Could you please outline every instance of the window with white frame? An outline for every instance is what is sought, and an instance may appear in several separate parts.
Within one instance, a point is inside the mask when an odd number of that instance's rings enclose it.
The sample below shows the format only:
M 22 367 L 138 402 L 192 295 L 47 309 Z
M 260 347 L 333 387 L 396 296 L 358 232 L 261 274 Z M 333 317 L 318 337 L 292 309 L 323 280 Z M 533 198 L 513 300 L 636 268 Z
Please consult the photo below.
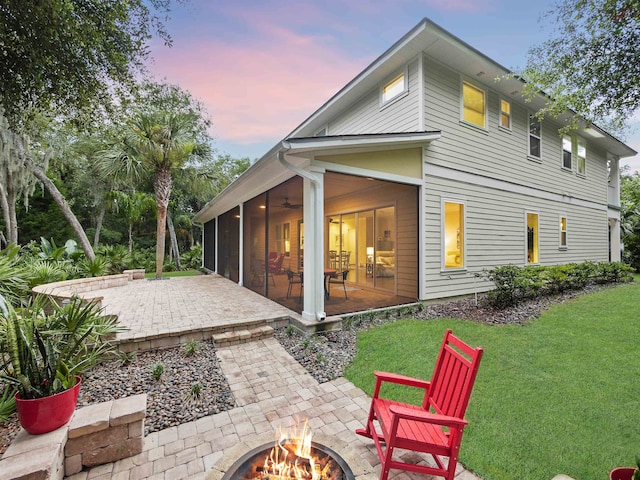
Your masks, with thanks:
M 538 213 L 532 212 L 526 212 L 526 264 L 535 264 L 539 263 L 539 217 Z
M 567 216 L 559 216 L 559 249 L 567 249 Z
M 541 124 L 539 119 L 533 114 L 529 114 L 529 156 L 533 157 L 538 159 L 541 158 Z
M 500 107 L 501 111 L 500 116 L 500 127 L 511 130 L 511 104 L 508 100 L 500 99 Z
M 486 92 L 482 89 L 468 82 L 464 81 L 462 85 L 462 121 L 478 126 L 482 128 L 486 128 L 487 107 L 486 100 Z
M 586 146 L 584 140 L 577 138 L 577 166 L 576 170 L 578 175 L 585 175 L 586 171 Z
M 461 269 L 465 267 L 465 204 L 461 202 L 443 200 L 442 205 L 442 219 L 443 265 L 444 269 Z
M 397 76 L 383 86 L 381 90 L 381 106 L 386 104 L 399 97 L 408 91 L 407 73 L 406 70 Z
M 564 136 L 562 140 L 562 167 L 565 169 L 572 170 L 572 155 L 573 145 L 572 138 L 568 136 Z

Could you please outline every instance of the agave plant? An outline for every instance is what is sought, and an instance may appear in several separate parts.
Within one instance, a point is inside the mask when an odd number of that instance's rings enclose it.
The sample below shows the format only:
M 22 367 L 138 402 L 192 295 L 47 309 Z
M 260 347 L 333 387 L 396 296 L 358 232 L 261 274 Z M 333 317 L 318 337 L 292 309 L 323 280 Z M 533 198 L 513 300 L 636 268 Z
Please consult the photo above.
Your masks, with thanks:
M 81 298 L 75 297 L 67 304 L 60 306 L 48 296 L 38 296 L 32 304 L 20 311 L 20 315 L 8 304 L 5 309 L 0 308 L 0 328 L 3 332 L 0 336 L 0 350 L 7 353 L 0 360 L 0 377 L 6 382 L 16 387 L 23 399 L 41 398 L 61 392 L 74 386 L 76 382 L 76 375 L 81 375 L 112 352 L 114 347 L 108 341 L 113 334 L 123 330 L 113 317 L 103 316 L 101 308 L 93 303 L 84 304 Z

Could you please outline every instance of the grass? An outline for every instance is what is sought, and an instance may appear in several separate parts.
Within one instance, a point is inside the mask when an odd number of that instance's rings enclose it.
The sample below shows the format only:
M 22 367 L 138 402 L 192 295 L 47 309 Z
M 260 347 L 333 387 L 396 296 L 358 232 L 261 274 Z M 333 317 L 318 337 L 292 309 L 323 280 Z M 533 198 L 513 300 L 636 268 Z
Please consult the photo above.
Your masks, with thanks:
M 198 270 L 180 270 L 182 271 L 163 272 L 163 278 L 193 276 L 202 275 Z M 145 272 L 145 278 L 155 278 L 155 271 L 151 272 Z
M 640 317 L 637 312 L 640 301 L 640 285 L 634 284 L 605 290 L 554 306 L 537 319 L 523 325 L 491 326 L 458 320 L 417 321 L 405 320 L 361 333 L 358 340 L 359 351 L 354 363 L 347 370 L 346 377 L 371 395 L 373 388 L 373 370 L 385 370 L 429 379 L 444 330 L 448 328 L 472 345 L 482 345 L 485 351 L 467 414 L 470 423 L 463 439 L 460 458 L 463 464 L 486 480 L 535 480 L 552 478 L 561 472 L 578 479 L 605 479 L 612 467 L 633 465 L 640 452 L 640 426 L 637 421 L 640 410 Z M 405 391 L 395 391 L 403 400 L 419 403 L 420 399 Z

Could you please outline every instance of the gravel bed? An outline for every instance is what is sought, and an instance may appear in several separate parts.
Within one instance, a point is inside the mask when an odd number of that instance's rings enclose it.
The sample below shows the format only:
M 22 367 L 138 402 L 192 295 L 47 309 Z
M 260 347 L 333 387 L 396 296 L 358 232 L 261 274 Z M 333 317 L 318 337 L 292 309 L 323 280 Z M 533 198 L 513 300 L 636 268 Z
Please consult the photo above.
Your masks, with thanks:
M 504 309 L 494 309 L 487 302 L 485 296 L 480 296 L 477 303 L 474 298 L 469 298 L 430 305 L 406 306 L 379 312 L 368 312 L 345 320 L 342 331 L 321 333 L 307 337 L 299 331 L 288 327 L 276 329 L 275 336 L 288 353 L 297 361 L 320 383 L 329 381 L 344 375 L 344 371 L 357 354 L 357 333 L 364 330 L 403 318 L 411 318 L 427 320 L 442 318 L 451 318 L 462 319 L 494 325 L 505 324 L 521 324 L 537 317 L 552 304 L 561 303 L 581 295 L 605 288 L 610 286 L 589 286 L 580 291 L 574 291 L 552 296 L 530 300 L 513 307 Z
M 120 398 L 147 392 L 147 415 L 145 419 L 145 435 L 157 431 L 233 408 L 236 405 L 228 384 L 219 366 L 215 350 L 211 342 L 200 342 L 196 351 L 191 356 L 185 353 L 185 347 L 180 347 L 140 353 L 128 364 L 124 365 L 118 360 L 104 363 L 91 370 L 83 381 L 78 402 L 79 406 Z M 153 370 L 158 365 L 162 365 L 164 372 L 156 379 Z
M 185 355 L 185 346 L 139 353 L 126 366 L 119 360 L 109 361 L 95 367 L 84 377 L 77 405 L 81 406 L 143 393 L 147 393 L 147 412 L 145 420 L 145 435 L 157 431 L 230 409 L 235 407 L 235 401 L 225 378 L 220 368 L 213 344 L 209 342 L 199 342 L 197 351 L 192 355 Z M 0 425 L 0 455 L 4 452 L 20 429 L 16 413 L 8 421 Z M 164 366 L 164 372 L 157 380 L 152 372 L 153 368 L 160 363 Z M 200 386 L 199 398 L 190 394 L 195 383 Z

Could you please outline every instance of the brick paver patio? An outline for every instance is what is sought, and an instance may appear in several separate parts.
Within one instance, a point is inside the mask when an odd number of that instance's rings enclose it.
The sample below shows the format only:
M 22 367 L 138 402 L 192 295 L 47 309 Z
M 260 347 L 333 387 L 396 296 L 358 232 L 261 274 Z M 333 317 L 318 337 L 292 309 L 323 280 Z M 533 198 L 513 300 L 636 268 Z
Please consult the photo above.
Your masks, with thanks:
M 345 447 L 339 453 L 351 464 L 358 464 L 357 479 L 375 480 L 379 475 L 379 461 L 372 441 L 356 435 L 353 431 L 363 425 L 368 413 L 370 398 L 343 377 L 321 385 L 272 338 L 216 349 L 222 369 L 237 403 L 234 409 L 150 434 L 144 439 L 144 451 L 136 456 L 81 472 L 68 478 L 72 480 L 137 480 L 142 479 L 165 480 L 218 480 L 224 467 L 237 458 L 238 453 L 253 442 L 264 439 L 274 440 L 279 427 L 287 427 L 305 418 L 315 434 L 324 439 L 333 439 Z M 283 307 L 217 276 L 179 278 L 163 281 L 135 281 L 126 286 L 101 291 L 107 312 L 118 314 L 122 322 L 133 329 L 133 335 L 156 334 L 165 330 L 210 327 L 212 322 L 240 322 L 244 319 L 254 319 L 261 314 L 278 316 L 288 313 Z M 390 480 L 428 480 L 428 476 L 392 471 Z M 460 467 L 456 480 L 477 480 L 476 476 Z M 414 461 L 421 461 L 412 453 Z

